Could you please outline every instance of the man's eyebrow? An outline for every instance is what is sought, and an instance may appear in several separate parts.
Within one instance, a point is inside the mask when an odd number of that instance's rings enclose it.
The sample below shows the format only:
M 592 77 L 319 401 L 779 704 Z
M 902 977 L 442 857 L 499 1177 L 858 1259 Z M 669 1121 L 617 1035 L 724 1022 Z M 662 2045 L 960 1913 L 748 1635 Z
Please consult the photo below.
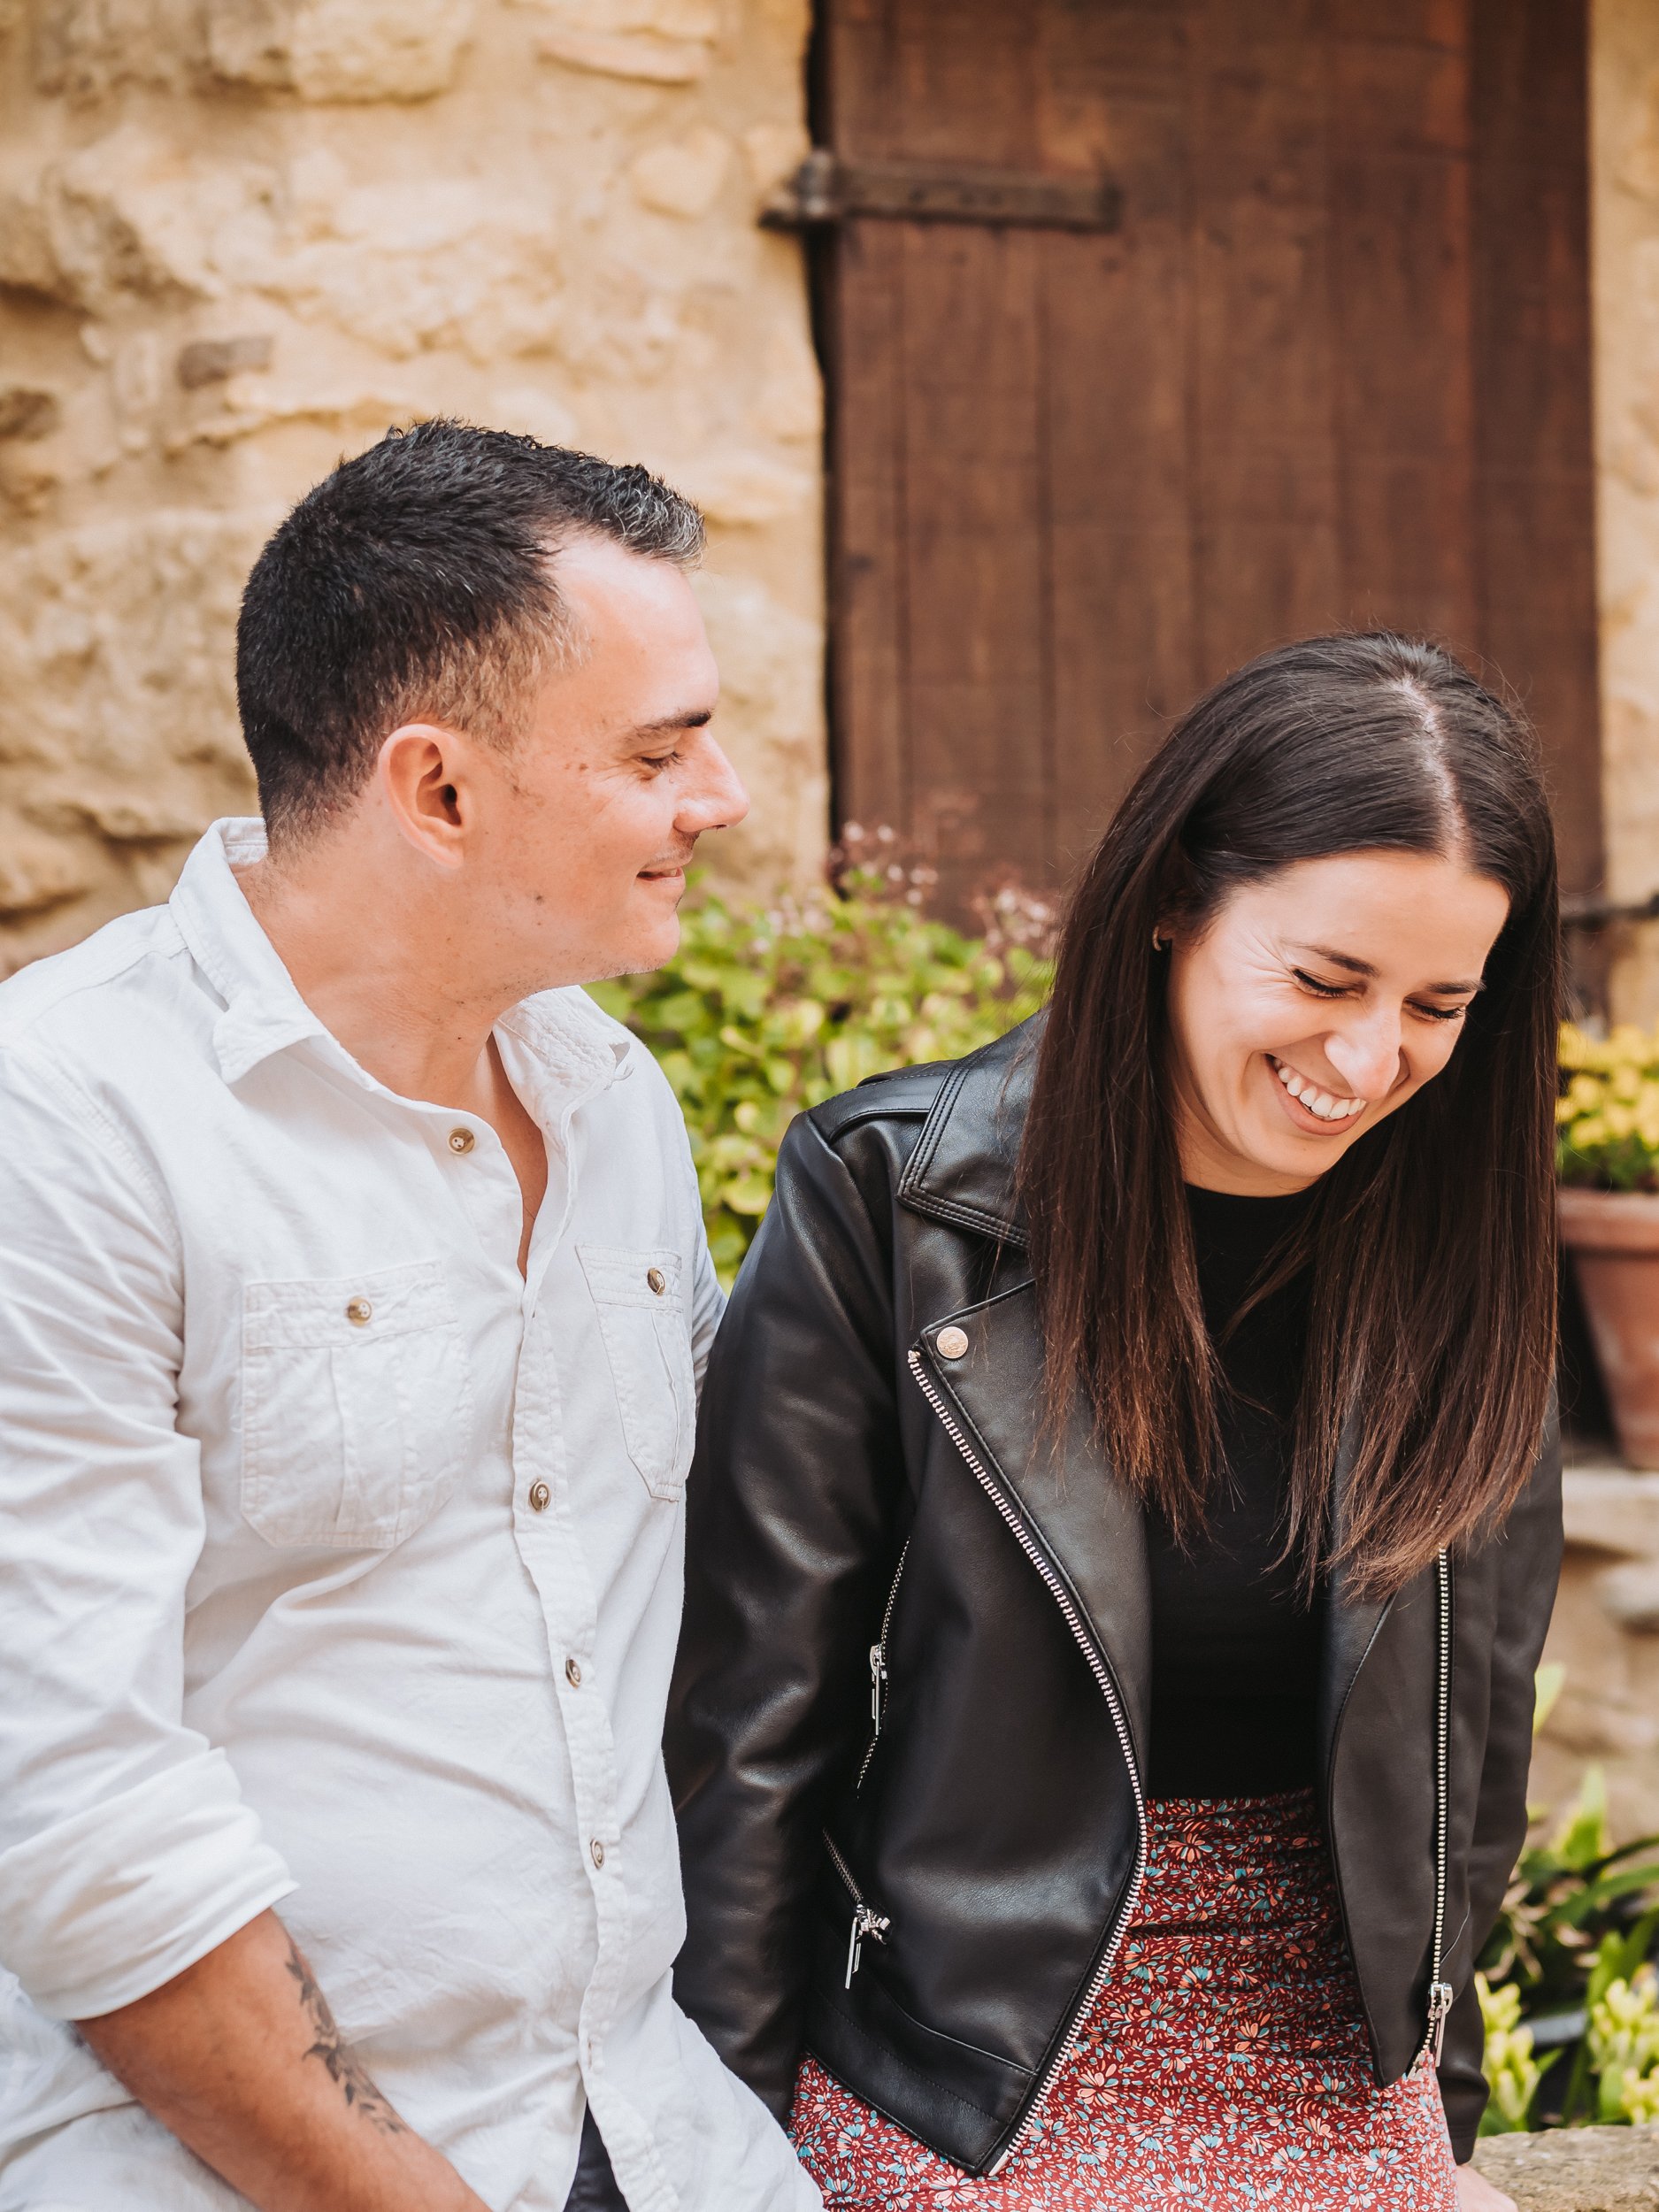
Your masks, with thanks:
M 1313 945 L 1302 945 L 1289 948 L 1310 955 L 1330 964 L 1366 979 L 1375 979 L 1379 972 L 1373 964 L 1356 956 L 1345 955 L 1330 949 Z M 1483 979 L 1478 978 L 1471 980 L 1438 982 L 1421 987 L 1432 995 L 1454 995 L 1478 993 L 1485 987 Z
M 703 726 L 712 720 L 712 710 L 705 708 L 671 715 L 646 723 L 635 726 L 629 734 L 635 739 L 648 738 Z

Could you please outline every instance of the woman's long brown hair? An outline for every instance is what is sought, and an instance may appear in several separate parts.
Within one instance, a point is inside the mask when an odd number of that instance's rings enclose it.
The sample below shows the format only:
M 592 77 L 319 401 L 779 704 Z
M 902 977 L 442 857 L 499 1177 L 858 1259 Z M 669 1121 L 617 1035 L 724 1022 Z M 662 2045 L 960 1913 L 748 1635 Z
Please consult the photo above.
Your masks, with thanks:
M 1306 1366 L 1295 1424 L 1286 1540 L 1310 1581 L 1338 1560 L 1356 1590 L 1386 1595 L 1429 1565 L 1437 1551 L 1496 1528 L 1535 1463 L 1555 1357 L 1554 1108 L 1561 976 L 1555 849 L 1536 745 L 1525 723 L 1440 648 L 1383 634 L 1314 638 L 1270 652 L 1223 681 L 1182 718 L 1138 778 L 1088 865 L 1068 914 L 1019 1166 L 1045 1342 L 1052 1421 L 1081 1399 L 1110 1466 L 1187 1541 L 1201 1531 L 1218 1458 L 1219 1371 L 1204 1325 L 1168 1087 L 1164 960 L 1152 942 L 1160 925 L 1202 932 L 1234 890 L 1302 860 L 1365 849 L 1452 854 L 1509 893 L 1509 910 L 1448 1068 L 1328 1171 L 1287 1265 L 1313 1269 Z M 1340 1448 L 1348 1455 L 1340 1527 L 1329 1511 Z

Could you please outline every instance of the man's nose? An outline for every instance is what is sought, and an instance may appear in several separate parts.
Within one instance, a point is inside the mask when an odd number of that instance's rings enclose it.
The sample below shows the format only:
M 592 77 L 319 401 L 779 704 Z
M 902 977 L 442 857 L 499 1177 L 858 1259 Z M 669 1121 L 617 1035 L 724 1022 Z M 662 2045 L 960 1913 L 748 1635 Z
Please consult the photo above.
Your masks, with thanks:
M 737 826 L 747 816 L 750 803 L 746 788 L 718 741 L 705 734 L 700 749 L 698 775 L 694 787 L 686 795 L 676 816 L 676 827 L 687 835 L 695 836 L 708 831 Z

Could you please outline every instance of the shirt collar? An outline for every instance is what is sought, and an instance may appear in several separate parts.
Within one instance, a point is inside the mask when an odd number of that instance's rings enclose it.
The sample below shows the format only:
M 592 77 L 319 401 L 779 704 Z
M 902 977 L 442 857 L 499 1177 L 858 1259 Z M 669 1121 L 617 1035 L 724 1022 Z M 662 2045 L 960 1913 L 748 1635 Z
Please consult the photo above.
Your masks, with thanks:
M 325 1038 L 329 1034 L 299 994 L 273 946 L 253 914 L 233 870 L 265 857 L 265 825 L 257 818 L 225 818 L 212 824 L 191 850 L 169 903 L 188 951 L 226 1003 L 214 1029 L 214 1046 L 222 1078 L 233 1085 L 270 1056 L 307 1038 Z
M 381 1092 L 386 1088 L 350 1057 L 302 998 L 273 945 L 253 913 L 234 871 L 265 857 L 266 844 L 264 823 L 257 818 L 225 818 L 211 825 L 191 852 L 168 902 L 185 944 L 225 1003 L 214 1028 L 213 1043 L 223 1080 L 234 1085 L 269 1056 L 307 1041 L 317 1041 L 340 1067 L 366 1087 Z M 539 1082 L 550 1079 L 584 1092 L 598 1090 L 631 1073 L 634 1044 L 577 985 L 537 994 L 509 1010 L 496 1028 L 520 1047 Z

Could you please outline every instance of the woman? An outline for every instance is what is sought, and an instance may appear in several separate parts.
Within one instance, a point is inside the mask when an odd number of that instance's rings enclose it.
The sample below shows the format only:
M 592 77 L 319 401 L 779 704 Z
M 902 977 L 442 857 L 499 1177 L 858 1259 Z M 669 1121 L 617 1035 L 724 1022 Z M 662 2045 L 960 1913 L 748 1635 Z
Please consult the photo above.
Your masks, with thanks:
M 963 1063 L 886 1076 L 802 1118 L 783 1147 L 775 1198 L 716 1345 L 690 1491 L 688 1613 L 670 1735 L 691 1924 L 676 1987 L 729 2064 L 772 2104 L 833 2208 L 1152 2208 L 1436 2211 L 1507 2204 L 1465 2162 L 1485 2098 L 1473 1967 L 1523 1839 L 1533 1682 L 1560 1561 L 1559 1463 L 1548 1418 L 1554 1344 L 1552 1141 L 1559 936 L 1552 833 L 1533 742 L 1499 702 L 1436 648 L 1377 634 L 1316 639 L 1270 653 L 1222 683 L 1175 728 L 1121 806 L 1075 896 L 1047 1019 Z

